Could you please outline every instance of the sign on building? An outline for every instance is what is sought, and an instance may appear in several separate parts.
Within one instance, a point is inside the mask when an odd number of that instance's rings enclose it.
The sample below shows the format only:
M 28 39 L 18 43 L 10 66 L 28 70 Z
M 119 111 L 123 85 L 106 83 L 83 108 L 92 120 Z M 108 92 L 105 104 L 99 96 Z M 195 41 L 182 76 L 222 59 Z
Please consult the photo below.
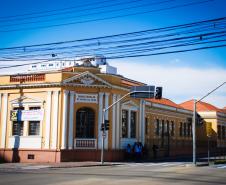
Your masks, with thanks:
M 10 120 L 13 121 L 42 121 L 43 119 L 44 114 L 44 110 L 42 109 L 39 109 L 35 110 L 12 110 L 10 113 Z
M 76 94 L 76 100 L 74 100 L 78 103 L 98 103 L 98 95 L 96 94 Z

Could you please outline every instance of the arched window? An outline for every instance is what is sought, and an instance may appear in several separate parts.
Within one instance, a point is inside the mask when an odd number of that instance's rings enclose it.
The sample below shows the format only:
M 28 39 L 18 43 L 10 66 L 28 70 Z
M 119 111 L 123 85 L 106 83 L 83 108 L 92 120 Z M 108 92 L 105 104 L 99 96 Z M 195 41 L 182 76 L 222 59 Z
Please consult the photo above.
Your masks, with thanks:
M 95 117 L 95 113 L 92 109 L 88 108 L 82 108 L 78 110 L 77 109 L 76 116 L 76 138 L 94 138 L 94 133 Z

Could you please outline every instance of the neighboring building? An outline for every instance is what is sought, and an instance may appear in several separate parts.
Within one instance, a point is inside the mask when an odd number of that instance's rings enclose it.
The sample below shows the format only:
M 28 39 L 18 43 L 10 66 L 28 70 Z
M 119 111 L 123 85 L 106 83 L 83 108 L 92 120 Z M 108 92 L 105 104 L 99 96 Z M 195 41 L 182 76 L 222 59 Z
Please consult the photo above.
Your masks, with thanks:
M 74 67 L 84 65 L 87 67 L 91 66 L 100 68 L 101 73 L 116 74 L 117 74 L 117 68 L 109 65 L 107 62 L 105 57 L 101 55 L 96 55 L 94 56 L 89 56 L 77 58 L 74 60 L 52 61 L 47 62 L 38 64 L 33 64 L 29 66 L 28 72 L 32 72 L 41 71 L 43 72 L 48 71 L 61 70 L 70 67 Z
M 224 107 L 224 109 L 220 109 L 208 103 L 201 101 L 197 103 L 197 112 L 201 117 L 204 121 L 202 125 L 197 124 L 197 135 L 198 135 L 197 139 L 200 146 L 199 148 L 201 147 L 205 148 L 203 149 L 204 151 L 207 146 L 207 142 L 208 138 L 207 135 L 209 134 L 212 148 L 216 148 L 216 146 L 219 148 L 225 148 L 226 146 L 226 133 L 225 135 L 226 129 L 226 112 Z M 180 104 L 180 106 L 181 106 L 186 109 L 193 110 L 194 100 L 190 100 Z M 209 124 L 211 126 L 210 135 L 208 132 L 207 125 Z
M 146 125 L 145 133 L 146 137 L 146 146 L 149 152 L 149 155 L 152 156 L 153 154 L 152 149 L 153 145 L 157 145 L 159 149 L 157 154 L 160 156 L 167 156 L 186 155 L 191 154 L 192 150 L 192 111 L 186 109 L 167 99 L 163 98 L 161 99 L 146 99 L 146 109 L 145 113 Z

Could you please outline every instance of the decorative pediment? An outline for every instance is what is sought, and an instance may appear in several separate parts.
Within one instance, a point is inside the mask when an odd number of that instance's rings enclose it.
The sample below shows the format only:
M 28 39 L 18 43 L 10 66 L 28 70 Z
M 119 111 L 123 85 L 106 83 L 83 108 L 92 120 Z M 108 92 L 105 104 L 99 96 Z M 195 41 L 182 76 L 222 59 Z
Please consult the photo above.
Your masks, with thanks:
M 127 109 L 133 108 L 138 109 L 139 107 L 139 105 L 138 105 L 134 102 L 132 100 L 128 100 L 130 101 L 127 101 L 123 103 L 122 104 L 122 108 L 129 108 Z
M 85 72 L 77 75 L 76 75 L 63 81 L 63 85 L 81 86 L 90 87 L 101 87 L 112 88 L 112 85 L 106 81 L 93 74 L 88 71 Z
M 25 96 L 21 96 L 21 97 L 11 100 L 10 103 L 14 104 L 25 103 L 44 103 L 44 100 L 40 98 L 37 98 Z

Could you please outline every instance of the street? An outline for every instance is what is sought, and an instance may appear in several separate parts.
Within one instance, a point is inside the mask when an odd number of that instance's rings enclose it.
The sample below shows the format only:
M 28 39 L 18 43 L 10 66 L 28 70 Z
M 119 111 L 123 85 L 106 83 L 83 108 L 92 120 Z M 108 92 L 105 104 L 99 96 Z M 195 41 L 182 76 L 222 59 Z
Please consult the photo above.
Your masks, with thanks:
M 133 185 L 144 184 L 152 184 L 156 185 L 167 184 L 183 184 L 187 185 L 192 184 L 226 184 L 225 180 L 226 170 L 226 165 L 214 166 L 194 167 L 190 164 L 185 163 L 181 162 L 168 162 L 164 163 L 123 163 L 119 165 L 106 166 L 86 167 L 64 168 L 46 168 L 43 166 L 35 166 L 10 169 L 0 169 L 0 184 L 9 185 L 34 185 L 43 184 L 66 185 L 78 184 L 81 185 L 86 185 L 90 184 L 94 185 L 99 184 L 109 185 L 118 184 L 128 184 Z

